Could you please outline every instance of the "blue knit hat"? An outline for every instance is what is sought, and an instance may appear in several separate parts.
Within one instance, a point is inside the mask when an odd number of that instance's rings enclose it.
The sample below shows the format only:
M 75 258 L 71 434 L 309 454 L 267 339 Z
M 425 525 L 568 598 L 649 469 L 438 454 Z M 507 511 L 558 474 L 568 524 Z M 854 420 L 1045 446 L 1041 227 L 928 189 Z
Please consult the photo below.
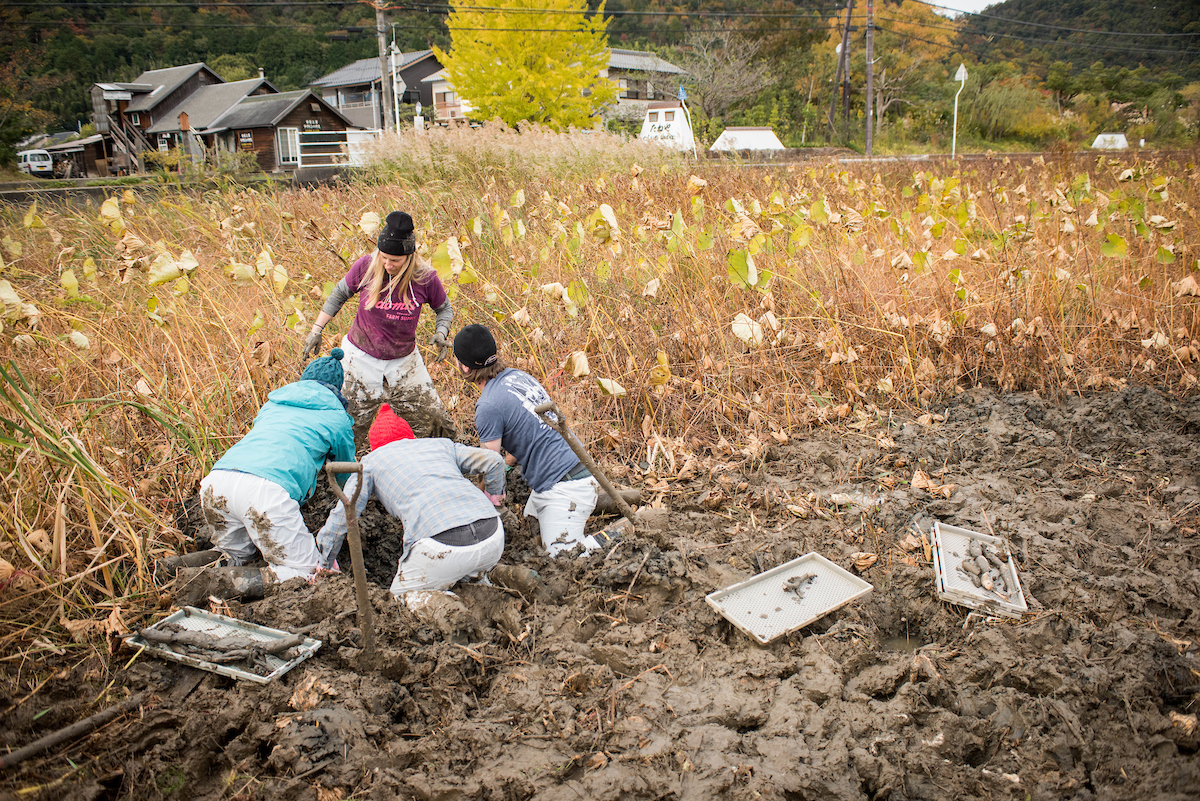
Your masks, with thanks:
M 330 351 L 330 356 L 316 358 L 306 367 L 301 376 L 301 380 L 314 380 L 327 384 L 336 389 L 341 389 L 345 373 L 340 363 L 344 355 L 344 350 L 335 347 Z

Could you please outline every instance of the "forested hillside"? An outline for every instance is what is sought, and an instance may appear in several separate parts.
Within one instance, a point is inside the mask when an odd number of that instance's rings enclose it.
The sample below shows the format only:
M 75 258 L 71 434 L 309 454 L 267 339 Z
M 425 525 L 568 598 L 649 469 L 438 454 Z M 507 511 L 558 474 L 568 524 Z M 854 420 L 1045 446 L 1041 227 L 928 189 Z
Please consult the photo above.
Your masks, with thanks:
M 977 146 L 1043 147 L 1054 141 L 1086 142 L 1102 129 L 1176 146 L 1195 141 L 1200 108 L 1200 4 L 1186 0 L 1159 0 L 1153 7 L 1131 0 L 1007 0 L 978 15 L 952 16 L 945 8 L 916 0 L 875 0 L 874 130 L 877 151 L 945 148 L 957 85 L 952 76 L 961 62 L 971 75 L 961 99 L 960 142 Z M 30 131 L 76 129 L 89 121 L 88 88 L 92 82 L 130 80 L 144 70 L 204 61 L 229 81 L 256 75 L 259 67 L 280 90 L 295 89 L 351 61 L 376 54 L 375 11 L 371 4 L 320 0 L 221 2 L 205 3 L 174 0 L 47 3 L 17 0 L 0 6 L 0 145 L 9 145 Z M 835 52 L 846 21 L 845 0 L 730 0 L 725 3 L 612 0 L 605 6 L 611 47 L 653 50 L 690 71 L 688 86 L 702 139 L 711 140 L 727 124 L 771 125 L 788 146 L 839 143 L 861 148 L 865 131 L 866 1 L 856 0 L 850 22 L 849 114 L 844 115 Z M 390 33 L 403 50 L 453 46 L 444 26 L 448 4 L 400 5 L 389 11 Z

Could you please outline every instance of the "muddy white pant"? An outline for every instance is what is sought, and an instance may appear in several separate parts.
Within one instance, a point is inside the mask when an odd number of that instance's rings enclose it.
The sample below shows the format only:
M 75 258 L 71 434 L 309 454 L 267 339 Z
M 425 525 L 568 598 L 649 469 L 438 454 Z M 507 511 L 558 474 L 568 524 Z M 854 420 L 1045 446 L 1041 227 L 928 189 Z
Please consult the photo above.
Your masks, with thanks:
M 321 556 L 316 547 L 315 538 L 306 527 L 298 503 L 279 485 L 266 479 L 246 473 L 226 470 L 214 470 L 201 481 L 202 510 L 215 547 L 227 554 L 234 565 L 241 565 L 253 560 L 260 551 L 278 581 L 313 574 L 321 562 Z
M 422 391 L 432 397 L 432 401 L 440 407 L 441 403 L 419 350 L 415 350 L 405 357 L 387 360 L 374 357 L 354 345 L 347 337 L 343 337 L 341 344 L 344 354 L 342 365 L 346 375 L 343 387 L 344 395 L 359 400 L 387 400 L 391 394 L 409 391 Z
M 490 571 L 498 562 L 503 552 L 505 542 L 503 526 L 497 520 L 497 530 L 489 537 L 475 544 L 464 546 L 451 546 L 430 538 L 423 538 L 416 541 L 398 563 L 398 570 L 389 590 L 399 599 L 407 592 L 422 590 L 445 590 L 464 578 L 472 578 Z
M 560 553 L 582 544 L 586 553 L 599 548 L 599 543 L 584 531 L 587 521 L 597 502 L 600 485 L 594 477 L 589 476 L 578 480 L 558 482 L 545 491 L 531 493 L 524 510 L 525 516 L 535 516 L 539 522 L 541 539 L 550 556 L 555 557 Z

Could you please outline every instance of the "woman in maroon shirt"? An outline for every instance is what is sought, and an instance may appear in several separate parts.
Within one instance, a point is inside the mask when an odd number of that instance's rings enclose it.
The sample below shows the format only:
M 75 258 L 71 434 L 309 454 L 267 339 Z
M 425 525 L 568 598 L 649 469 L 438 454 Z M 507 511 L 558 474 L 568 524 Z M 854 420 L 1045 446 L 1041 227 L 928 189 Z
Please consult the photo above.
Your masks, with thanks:
M 435 361 L 442 361 L 448 353 L 448 337 L 454 312 L 441 281 L 430 264 L 417 255 L 413 221 L 409 214 L 399 211 L 390 213 L 378 238 L 376 252 L 359 257 L 331 293 L 305 341 L 303 355 L 320 351 L 323 329 L 353 295 L 359 295 L 357 315 L 343 340 L 345 379 L 343 391 L 348 398 L 359 401 L 363 415 L 372 418 L 378 405 L 370 401 L 389 401 L 400 407 L 426 406 L 441 410 L 441 403 L 415 341 L 422 306 L 428 305 L 436 313 L 435 332 L 428 343 L 439 348 Z

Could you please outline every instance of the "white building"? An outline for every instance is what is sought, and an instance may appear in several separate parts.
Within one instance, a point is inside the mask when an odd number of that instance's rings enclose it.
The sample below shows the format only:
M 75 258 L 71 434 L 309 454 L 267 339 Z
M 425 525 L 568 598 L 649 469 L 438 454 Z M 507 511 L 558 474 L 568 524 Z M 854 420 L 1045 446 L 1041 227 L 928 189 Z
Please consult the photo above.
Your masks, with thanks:
M 781 151 L 786 149 L 770 127 L 727 127 L 709 149 L 713 152 L 728 152 L 745 150 L 758 151 Z
M 1095 138 L 1091 147 L 1094 149 L 1124 150 L 1129 148 L 1126 136 L 1121 133 L 1102 133 Z
M 640 134 L 640 139 L 657 140 L 663 144 L 679 150 L 690 151 L 694 149 L 694 136 L 686 110 L 679 100 L 667 100 L 648 103 Z

